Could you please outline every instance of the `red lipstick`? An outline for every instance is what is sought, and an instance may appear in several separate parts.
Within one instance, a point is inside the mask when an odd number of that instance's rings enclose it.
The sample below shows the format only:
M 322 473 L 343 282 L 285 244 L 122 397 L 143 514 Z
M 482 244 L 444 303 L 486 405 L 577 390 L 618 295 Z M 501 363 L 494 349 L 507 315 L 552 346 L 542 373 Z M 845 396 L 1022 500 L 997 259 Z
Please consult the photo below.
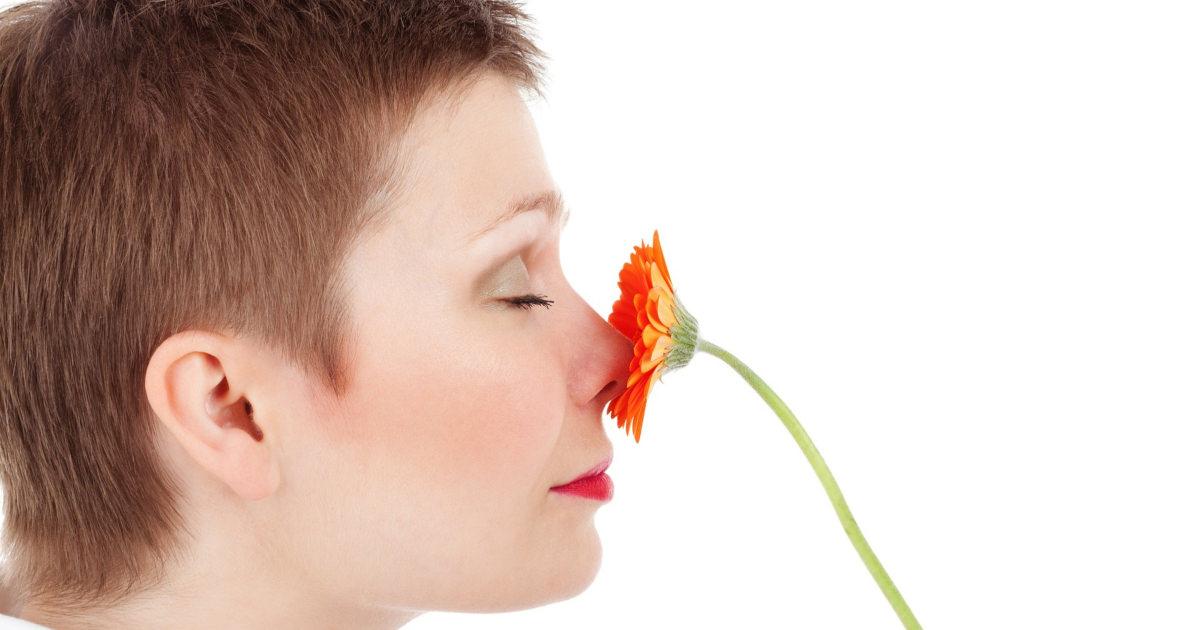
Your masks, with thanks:
M 551 488 L 552 491 L 605 502 L 610 501 L 614 493 L 614 485 L 611 478 L 605 472 L 612 459 L 611 455 L 595 467 L 569 483 Z

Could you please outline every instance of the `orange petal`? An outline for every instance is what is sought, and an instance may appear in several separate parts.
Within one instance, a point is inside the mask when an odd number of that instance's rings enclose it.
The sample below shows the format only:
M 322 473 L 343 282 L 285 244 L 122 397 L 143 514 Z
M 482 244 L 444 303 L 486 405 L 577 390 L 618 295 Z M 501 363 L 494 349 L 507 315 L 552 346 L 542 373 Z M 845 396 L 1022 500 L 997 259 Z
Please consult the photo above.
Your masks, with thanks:
M 622 266 L 618 279 L 620 297 L 613 304 L 612 311 L 608 318 L 609 323 L 634 343 L 625 390 L 608 404 L 608 414 L 618 420 L 618 427 L 633 435 L 639 441 L 649 393 L 660 379 L 665 367 L 665 359 L 673 342 L 669 331 L 679 323 L 675 315 L 676 304 L 672 282 L 656 230 L 650 246 L 644 241 L 634 248 L 628 262 Z
M 660 338 L 666 335 L 665 333 L 652 326 L 648 326 L 642 329 L 641 336 L 638 342 L 641 346 L 635 345 L 635 355 L 642 356 L 646 354 L 647 349 L 653 348 Z
M 640 366 L 641 371 L 646 372 L 650 372 L 662 363 L 672 340 L 667 336 L 662 336 L 656 342 L 649 356 L 643 355 Z
M 675 326 L 678 323 L 674 313 L 674 300 L 673 295 L 665 291 L 657 290 L 656 298 L 651 305 L 654 309 L 652 319 L 657 320 L 659 326 L 665 332 L 669 332 L 671 327 Z
M 668 287 L 673 293 L 673 284 L 671 280 L 668 268 L 660 244 L 657 230 L 655 230 L 653 240 L 653 249 L 654 261 L 660 269 L 662 275 L 665 280 Z

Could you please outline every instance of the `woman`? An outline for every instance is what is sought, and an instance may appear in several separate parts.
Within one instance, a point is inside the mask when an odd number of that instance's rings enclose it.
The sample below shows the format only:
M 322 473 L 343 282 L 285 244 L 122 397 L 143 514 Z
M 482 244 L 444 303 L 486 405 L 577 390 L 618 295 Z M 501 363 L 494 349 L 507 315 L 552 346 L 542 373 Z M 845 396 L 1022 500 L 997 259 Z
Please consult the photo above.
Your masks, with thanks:
M 601 554 L 591 517 L 612 494 L 604 470 L 612 454 L 600 421 L 603 406 L 622 391 L 631 345 L 571 289 L 558 264 L 558 237 L 565 215 L 523 97 L 538 90 L 540 53 L 527 37 L 527 17 L 506 2 L 177 2 L 81 0 L 22 5 L 0 16 L 0 117 L 3 127 L 2 314 L 0 390 L 8 602 L 0 627 L 93 628 L 397 628 L 426 610 L 499 611 L 535 606 L 576 595 L 593 580 Z

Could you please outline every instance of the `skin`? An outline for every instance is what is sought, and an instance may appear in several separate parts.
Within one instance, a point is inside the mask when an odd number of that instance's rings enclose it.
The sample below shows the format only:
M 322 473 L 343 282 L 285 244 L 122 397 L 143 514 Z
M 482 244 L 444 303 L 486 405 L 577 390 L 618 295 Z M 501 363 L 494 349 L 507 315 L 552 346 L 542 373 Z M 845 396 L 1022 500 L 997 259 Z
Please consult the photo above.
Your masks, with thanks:
M 484 74 L 455 99 L 440 98 L 423 110 L 405 139 L 406 184 L 380 229 L 356 243 L 344 265 L 355 333 L 349 391 L 336 401 L 284 358 L 247 339 L 199 329 L 176 334 L 158 346 L 147 368 L 146 393 L 162 425 L 161 452 L 182 481 L 193 547 L 162 587 L 116 610 L 97 611 L 83 622 L 58 617 L 30 602 L 21 617 L 56 628 L 397 628 L 427 609 L 484 612 L 527 608 L 571 597 L 592 583 L 602 552 L 592 518 L 602 502 L 550 491 L 589 470 L 612 453 L 601 422 L 603 406 L 622 391 L 632 345 L 576 294 L 563 276 L 558 259 L 560 224 L 538 209 L 522 213 L 475 240 L 471 236 L 497 221 L 513 199 L 555 190 L 530 113 L 516 88 L 498 75 Z M 525 294 L 546 295 L 554 304 L 523 309 L 502 300 Z

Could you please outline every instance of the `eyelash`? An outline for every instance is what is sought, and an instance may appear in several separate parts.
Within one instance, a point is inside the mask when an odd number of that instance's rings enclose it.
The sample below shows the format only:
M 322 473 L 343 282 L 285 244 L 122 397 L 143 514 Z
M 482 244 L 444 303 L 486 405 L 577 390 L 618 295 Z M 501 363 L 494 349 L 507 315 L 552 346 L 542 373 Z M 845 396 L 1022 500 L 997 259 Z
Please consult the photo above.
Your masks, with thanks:
M 535 305 L 544 306 L 548 309 L 555 302 L 549 299 L 544 295 L 536 295 L 531 294 L 527 295 L 504 299 L 504 301 L 515 307 L 530 310 Z

